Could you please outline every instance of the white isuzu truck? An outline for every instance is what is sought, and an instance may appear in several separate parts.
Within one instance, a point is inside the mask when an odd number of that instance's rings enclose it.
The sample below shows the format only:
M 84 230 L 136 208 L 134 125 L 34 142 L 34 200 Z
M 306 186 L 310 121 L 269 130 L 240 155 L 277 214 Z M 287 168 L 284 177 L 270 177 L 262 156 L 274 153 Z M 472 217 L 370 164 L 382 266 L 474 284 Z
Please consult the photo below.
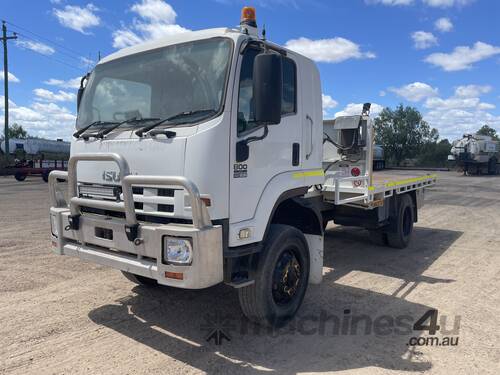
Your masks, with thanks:
M 402 177 L 373 173 L 373 128 L 367 103 L 359 115 L 343 117 L 323 123 L 320 77 L 315 64 L 309 59 L 259 37 L 253 8 L 244 8 L 240 27 L 189 32 L 123 49 L 101 60 L 89 76 L 84 77 L 78 95 L 78 114 L 67 172 L 55 171 L 50 174 L 49 183 L 51 201 L 50 220 L 54 252 L 118 269 L 136 283 L 165 285 L 178 288 L 201 289 L 223 282 L 237 288 L 242 310 L 250 319 L 262 324 L 279 326 L 294 316 L 303 299 L 308 283 L 319 283 L 322 278 L 324 228 L 331 219 L 337 224 L 365 227 L 378 244 L 401 248 L 408 244 L 423 200 L 424 188 L 435 183 L 437 176 Z

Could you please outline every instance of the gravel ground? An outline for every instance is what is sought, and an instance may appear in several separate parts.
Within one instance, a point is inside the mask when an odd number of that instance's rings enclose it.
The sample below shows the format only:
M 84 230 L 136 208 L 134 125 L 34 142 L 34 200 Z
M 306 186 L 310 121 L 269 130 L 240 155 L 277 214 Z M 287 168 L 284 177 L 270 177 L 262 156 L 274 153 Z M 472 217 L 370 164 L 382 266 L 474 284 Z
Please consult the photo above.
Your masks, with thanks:
M 223 284 L 203 291 L 185 291 L 166 288 L 147 288 L 131 284 L 118 271 L 51 254 L 50 250 L 47 185 L 38 178 L 29 178 L 20 184 L 12 178 L 0 178 L 0 336 L 0 374 L 60 374 L 249 373 L 253 374 L 338 372 L 367 374 L 417 372 L 445 374 L 500 373 L 500 331 L 498 327 L 500 312 L 500 177 L 463 177 L 453 172 L 439 172 L 439 184 L 427 193 L 425 206 L 420 213 L 411 246 L 403 252 L 371 245 L 364 230 L 329 225 L 325 240 L 325 275 L 322 285 L 309 287 L 304 303 L 296 319 L 280 331 L 265 331 L 246 322 L 240 311 L 236 292 Z M 412 330 L 413 323 L 430 309 L 437 309 L 440 328 L 436 335 Z M 442 340 L 450 336 L 459 341 L 456 346 L 410 345 L 411 337 L 417 337 L 422 344 L 432 336 Z M 221 345 L 205 339 L 215 332 L 223 333 Z

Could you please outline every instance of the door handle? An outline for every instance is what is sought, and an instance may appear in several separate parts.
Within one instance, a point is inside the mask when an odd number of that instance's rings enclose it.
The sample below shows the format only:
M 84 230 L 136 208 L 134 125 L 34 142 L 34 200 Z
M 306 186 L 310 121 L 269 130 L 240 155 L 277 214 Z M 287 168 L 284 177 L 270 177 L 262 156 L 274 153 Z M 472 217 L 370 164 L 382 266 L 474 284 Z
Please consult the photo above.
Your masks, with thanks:
M 309 114 L 306 115 L 306 121 L 307 119 L 310 123 L 310 144 L 309 151 L 306 155 L 306 159 L 308 160 L 311 155 L 313 151 L 313 120 Z

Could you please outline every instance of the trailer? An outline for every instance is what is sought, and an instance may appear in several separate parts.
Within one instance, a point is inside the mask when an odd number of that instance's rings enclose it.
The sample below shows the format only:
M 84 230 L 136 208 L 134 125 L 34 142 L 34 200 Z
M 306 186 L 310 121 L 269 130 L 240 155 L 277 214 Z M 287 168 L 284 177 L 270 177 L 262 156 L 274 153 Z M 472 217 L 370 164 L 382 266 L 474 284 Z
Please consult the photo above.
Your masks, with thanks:
M 242 312 L 250 319 L 262 325 L 281 326 L 295 315 L 301 304 L 309 283 L 320 283 L 322 279 L 324 230 L 329 221 L 366 228 L 375 243 L 401 249 L 409 244 L 418 213 L 424 202 L 424 190 L 436 183 L 436 175 L 424 175 L 401 178 L 385 173 L 373 173 L 374 131 L 368 102 L 359 115 L 342 117 L 323 123 L 320 77 L 314 61 L 258 36 L 254 8 L 244 7 L 240 28 L 214 29 L 184 33 L 121 50 L 101 60 L 90 75 L 83 77 L 78 94 L 78 115 L 67 172 L 55 171 L 49 175 L 51 237 L 54 252 L 118 269 L 134 283 L 200 290 L 223 282 L 237 289 Z M 114 100 L 101 100 L 103 89 Z
M 63 171 L 67 170 L 67 160 L 59 160 L 29 160 L 17 161 L 14 165 L 6 167 L 5 170 L 6 174 L 13 175 L 16 180 L 20 182 L 24 181 L 28 176 L 38 176 L 42 177 L 43 181 L 48 182 L 48 177 L 50 172 L 60 170 L 58 171 Z

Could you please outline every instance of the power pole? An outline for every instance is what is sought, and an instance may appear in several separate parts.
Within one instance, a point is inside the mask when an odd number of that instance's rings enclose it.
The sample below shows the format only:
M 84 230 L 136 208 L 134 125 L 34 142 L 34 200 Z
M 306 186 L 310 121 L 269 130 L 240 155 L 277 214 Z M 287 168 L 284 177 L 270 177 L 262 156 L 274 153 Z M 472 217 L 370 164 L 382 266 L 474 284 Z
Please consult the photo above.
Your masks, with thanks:
M 4 58 L 4 101 L 5 99 L 4 114 L 5 117 L 4 122 L 4 128 L 5 150 L 5 158 L 8 159 L 9 155 L 9 142 L 8 129 L 9 113 L 8 84 L 8 68 L 7 45 L 7 41 L 13 39 L 17 39 L 17 35 L 15 33 L 11 36 L 7 36 L 7 31 L 6 22 L 2 20 L 2 38 L 0 38 L 3 42 Z

